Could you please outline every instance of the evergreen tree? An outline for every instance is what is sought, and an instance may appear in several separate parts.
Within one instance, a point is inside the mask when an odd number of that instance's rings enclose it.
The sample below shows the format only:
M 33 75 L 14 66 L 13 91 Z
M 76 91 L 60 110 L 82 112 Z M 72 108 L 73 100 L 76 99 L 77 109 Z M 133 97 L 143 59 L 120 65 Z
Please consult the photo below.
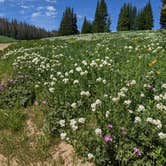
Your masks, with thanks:
M 160 21 L 161 29 L 166 29 L 166 0 L 162 0 L 162 6 L 160 16 Z
M 151 4 L 150 0 L 149 0 L 146 6 L 145 7 L 145 18 L 146 22 L 145 20 L 146 24 L 145 29 L 148 30 L 152 30 L 153 26 L 153 21 L 154 23 L 153 17 L 153 13 Z
M 73 11 L 72 9 L 72 34 L 78 34 L 79 33 L 77 25 L 77 16 Z
M 137 29 L 140 30 L 152 30 L 153 26 L 153 21 L 154 23 L 153 16 L 152 8 L 151 4 L 150 0 L 149 0 L 147 4 L 139 13 L 137 19 Z
M 107 5 L 105 1 L 106 0 L 101 0 L 99 1 L 98 1 L 96 9 L 95 18 L 93 24 L 93 32 L 108 32 L 110 29 L 110 22 L 111 24 L 107 9 Z
M 131 7 L 130 16 L 130 30 L 136 30 L 137 29 L 136 25 L 137 13 L 137 8 L 134 6 Z
M 59 33 L 59 35 L 65 36 L 63 35 L 69 35 L 78 34 L 79 30 L 78 32 L 77 23 L 77 17 L 76 15 L 70 7 L 67 7 L 64 13 L 63 14 L 62 20 L 60 24 Z
M 62 20 L 60 24 L 59 35 L 63 35 L 61 36 L 66 35 L 71 35 L 73 33 L 72 30 L 73 29 L 72 26 L 73 22 L 72 24 L 72 12 L 70 8 L 68 6 L 63 14 Z
M 86 17 L 85 16 L 84 20 L 81 32 L 82 34 L 91 33 L 92 33 L 92 24 L 88 21 Z
M 136 28 L 135 26 L 136 22 L 137 8 L 132 6 L 131 4 L 127 4 L 125 3 L 122 7 L 120 12 L 119 17 L 117 29 L 119 31 L 124 31 L 135 30 Z
M 118 23 L 117 30 L 120 31 L 126 31 L 130 29 L 130 23 L 129 18 L 130 20 L 129 16 L 130 17 L 129 15 L 128 4 L 125 3 L 122 7 L 119 15 Z

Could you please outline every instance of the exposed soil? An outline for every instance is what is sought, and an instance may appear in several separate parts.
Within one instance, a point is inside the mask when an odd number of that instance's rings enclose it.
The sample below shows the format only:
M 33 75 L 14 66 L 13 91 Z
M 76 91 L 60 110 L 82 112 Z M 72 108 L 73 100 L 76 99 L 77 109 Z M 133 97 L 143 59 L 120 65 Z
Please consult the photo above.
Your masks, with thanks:
M 12 44 L 13 43 L 0 43 L 0 51 L 4 50 L 6 48 Z

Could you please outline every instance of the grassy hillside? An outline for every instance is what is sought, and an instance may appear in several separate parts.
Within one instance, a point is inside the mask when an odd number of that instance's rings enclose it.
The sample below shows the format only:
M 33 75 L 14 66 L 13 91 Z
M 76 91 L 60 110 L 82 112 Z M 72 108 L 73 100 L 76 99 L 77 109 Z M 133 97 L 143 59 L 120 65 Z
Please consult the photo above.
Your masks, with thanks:
M 16 41 L 15 39 L 4 36 L 0 36 L 0 43 L 8 43 Z
M 13 158 L 20 162 L 27 164 L 42 161 L 58 161 L 54 158 L 53 151 L 53 147 L 61 142 L 65 142 L 73 146 L 76 154 L 80 158 L 92 165 L 124 165 L 128 166 L 139 165 L 164 165 L 166 161 L 164 156 L 166 152 L 166 121 L 165 117 L 166 105 L 166 40 L 164 31 L 142 31 L 140 32 L 127 32 L 103 34 L 95 34 L 53 38 L 36 41 L 24 41 L 17 44 L 2 55 L 0 62 L 1 71 L 0 76 L 0 145 L 0 154 L 12 160 Z M 58 158 L 59 165 L 66 163 L 64 156 Z M 9 70 L 4 69 L 7 63 Z M 75 157 L 72 161 L 76 161 Z

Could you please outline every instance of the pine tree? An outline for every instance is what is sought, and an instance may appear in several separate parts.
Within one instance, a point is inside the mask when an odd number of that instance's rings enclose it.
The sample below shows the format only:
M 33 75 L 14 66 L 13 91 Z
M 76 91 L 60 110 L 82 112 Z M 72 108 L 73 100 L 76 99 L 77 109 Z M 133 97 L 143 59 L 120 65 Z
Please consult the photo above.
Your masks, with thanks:
M 91 33 L 92 33 L 92 24 L 88 21 L 86 17 L 84 17 L 84 20 L 81 32 L 82 34 Z
M 153 26 L 153 22 L 154 22 L 153 18 L 153 14 L 150 0 L 149 1 L 145 7 L 140 11 L 138 16 L 137 17 L 137 29 L 140 30 L 152 30 Z
M 130 13 L 130 30 L 136 30 L 137 29 L 136 24 L 137 12 L 137 8 L 134 6 L 132 6 Z
M 72 34 L 78 34 L 79 33 L 77 25 L 77 15 L 73 12 L 73 8 L 72 10 Z
M 131 4 L 127 4 L 125 3 L 122 7 L 120 12 L 119 17 L 117 29 L 119 31 L 125 31 L 134 30 L 136 29 L 135 25 L 137 12 L 137 8 L 132 6 Z
M 62 20 L 60 24 L 59 33 L 59 35 L 65 36 L 63 35 L 69 35 L 78 34 L 79 30 L 78 32 L 77 23 L 77 17 L 73 10 L 74 9 L 72 9 L 69 7 L 68 6 L 63 14 Z
M 72 26 L 73 22 L 72 17 L 72 12 L 70 8 L 68 6 L 63 14 L 62 20 L 60 24 L 59 35 L 63 35 L 61 36 L 66 35 L 70 35 L 74 32 L 72 32 L 73 27 Z
M 105 1 L 106 0 L 101 0 L 99 1 L 98 1 L 96 9 L 95 18 L 93 24 L 93 32 L 108 32 L 110 29 L 110 23 L 111 23 L 108 13 L 107 9 L 107 5 Z
M 162 6 L 160 16 L 160 21 L 161 29 L 166 29 L 166 0 L 162 0 Z
M 148 30 L 152 30 L 153 26 L 153 21 L 154 23 L 153 17 L 153 13 L 151 4 L 150 0 L 149 0 L 146 6 L 145 7 L 145 21 L 146 19 L 145 23 L 146 21 L 145 29 Z

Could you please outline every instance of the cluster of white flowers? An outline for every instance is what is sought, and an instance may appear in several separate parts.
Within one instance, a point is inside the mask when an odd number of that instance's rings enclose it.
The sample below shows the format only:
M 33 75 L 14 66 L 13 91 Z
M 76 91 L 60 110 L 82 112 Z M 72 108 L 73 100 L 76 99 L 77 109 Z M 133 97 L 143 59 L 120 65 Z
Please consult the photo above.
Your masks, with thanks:
M 95 130 L 95 134 L 98 136 L 101 135 L 102 131 L 100 128 L 96 128 Z
M 89 97 L 90 96 L 90 92 L 88 91 L 81 91 L 80 94 L 81 96 L 85 96 Z
M 67 135 L 67 133 L 61 133 L 60 136 L 61 140 L 65 140 Z
M 79 84 L 79 80 L 75 80 L 74 79 L 73 84 Z
M 77 121 L 75 119 L 71 119 L 73 120 L 70 120 L 70 126 L 74 132 L 75 131 L 78 129 Z
M 108 118 L 110 114 L 110 111 L 106 111 L 105 117 Z
M 77 107 L 77 102 L 76 104 L 75 102 L 71 104 L 71 107 L 74 109 L 78 108 Z
M 88 153 L 88 160 L 92 160 L 94 157 L 95 156 L 91 153 Z
M 145 107 L 143 105 L 139 105 L 136 111 L 138 112 L 142 112 L 145 111 Z
M 128 106 L 130 105 L 132 101 L 130 100 L 126 100 L 125 99 L 124 104 Z
M 158 135 L 160 139 L 166 139 L 166 133 L 160 132 Z
M 162 110 L 166 111 L 166 106 L 164 104 L 160 103 L 159 103 L 157 105 L 156 103 L 156 108 L 162 111 Z
M 128 82 L 127 85 L 128 86 L 132 86 L 136 85 L 136 80 L 132 80 Z
M 61 127 L 65 127 L 65 120 L 60 120 L 59 123 Z
M 164 89 L 166 89 L 166 82 L 164 85 L 163 83 L 161 87 Z
M 96 107 L 101 105 L 102 103 L 103 102 L 99 99 L 98 99 L 93 103 L 91 105 L 92 111 L 95 112 L 96 111 Z
M 147 120 L 146 121 L 156 126 L 157 126 L 157 128 L 161 129 L 162 128 L 162 124 L 160 120 L 158 118 L 157 120 L 152 118 L 147 118 Z
M 141 122 L 141 118 L 139 117 L 135 117 L 135 119 L 134 123 L 140 123 Z
M 85 118 L 79 118 L 78 121 L 79 123 L 84 124 L 85 122 Z

